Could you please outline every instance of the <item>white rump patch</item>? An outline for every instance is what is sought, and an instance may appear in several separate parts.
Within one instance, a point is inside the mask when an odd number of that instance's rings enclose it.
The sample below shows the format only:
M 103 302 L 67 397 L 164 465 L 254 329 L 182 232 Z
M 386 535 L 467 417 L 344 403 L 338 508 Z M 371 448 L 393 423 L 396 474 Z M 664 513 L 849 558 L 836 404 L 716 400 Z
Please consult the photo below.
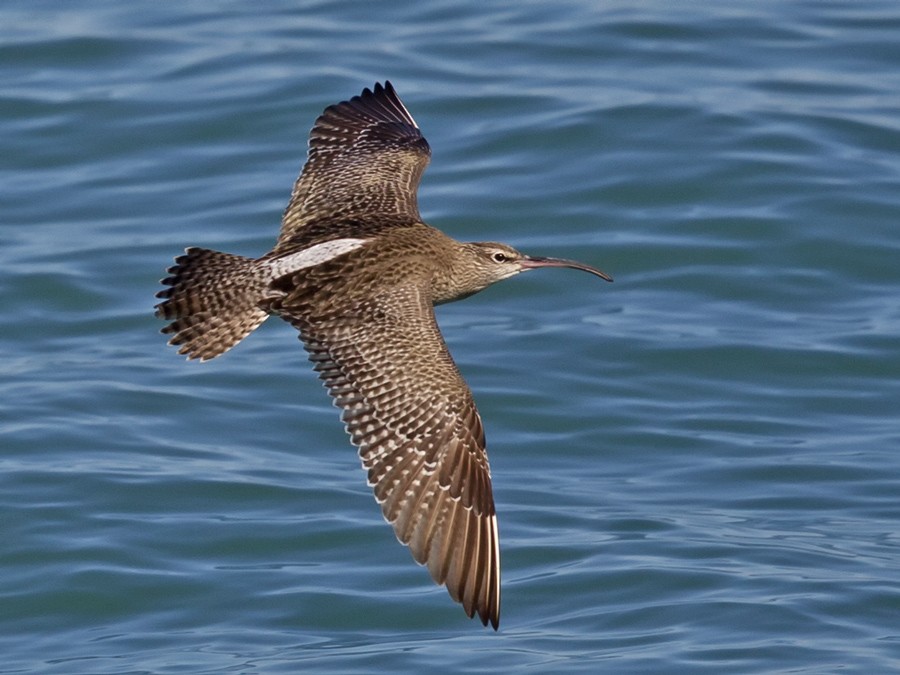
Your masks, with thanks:
M 303 250 L 269 261 L 269 266 L 275 278 L 293 273 L 299 270 L 315 266 L 331 260 L 339 256 L 352 251 L 367 243 L 368 239 L 344 238 L 320 243 Z

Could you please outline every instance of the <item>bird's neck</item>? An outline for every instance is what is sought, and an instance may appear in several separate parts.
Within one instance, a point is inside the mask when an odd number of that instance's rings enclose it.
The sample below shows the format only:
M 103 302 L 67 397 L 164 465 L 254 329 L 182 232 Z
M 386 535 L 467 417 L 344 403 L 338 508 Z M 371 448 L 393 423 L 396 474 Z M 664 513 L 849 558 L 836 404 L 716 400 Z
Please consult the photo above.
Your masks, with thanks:
M 432 292 L 435 305 L 447 303 L 463 299 L 482 291 L 493 282 L 489 279 L 483 278 L 478 273 L 478 268 L 475 264 L 475 253 L 470 244 L 460 243 L 448 238 L 451 243 L 447 248 L 448 252 L 444 258 L 443 263 L 435 269 L 432 284 Z

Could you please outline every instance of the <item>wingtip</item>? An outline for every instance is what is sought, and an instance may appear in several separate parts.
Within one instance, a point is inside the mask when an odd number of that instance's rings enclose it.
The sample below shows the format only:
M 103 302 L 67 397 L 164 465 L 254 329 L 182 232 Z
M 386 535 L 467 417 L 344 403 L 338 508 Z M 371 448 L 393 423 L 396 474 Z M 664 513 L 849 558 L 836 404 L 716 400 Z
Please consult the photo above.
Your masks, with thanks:
M 483 605 L 481 606 L 464 607 L 464 610 L 470 619 L 477 617 L 481 621 L 482 625 L 486 627 L 490 626 L 494 631 L 498 631 L 500 618 L 498 608 Z
M 489 625 L 496 633 L 499 629 L 499 613 L 490 613 L 487 612 L 478 614 L 484 626 L 488 626 Z
M 384 80 L 384 82 L 376 81 L 371 88 L 367 87 L 363 88 L 360 97 L 369 97 L 374 96 L 376 97 L 386 95 L 395 95 L 395 89 L 389 80 Z

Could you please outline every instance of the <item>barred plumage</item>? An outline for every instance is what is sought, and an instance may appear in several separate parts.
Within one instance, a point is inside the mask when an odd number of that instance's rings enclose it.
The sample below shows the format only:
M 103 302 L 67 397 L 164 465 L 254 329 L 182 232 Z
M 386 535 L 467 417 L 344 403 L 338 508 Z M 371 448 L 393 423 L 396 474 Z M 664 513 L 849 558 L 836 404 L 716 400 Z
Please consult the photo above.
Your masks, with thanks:
M 499 540 L 483 426 L 470 392 L 452 359 L 436 323 L 433 306 L 465 297 L 503 279 L 537 267 L 573 267 L 612 280 L 598 269 L 563 259 L 529 257 L 502 243 L 458 243 L 420 220 L 416 200 L 418 184 L 431 155 L 429 146 L 389 82 L 326 109 L 311 130 L 308 160 L 295 185 L 275 248 L 256 260 L 193 247 L 177 260 L 158 295 L 157 316 L 172 322 L 163 330 L 188 358 L 210 359 L 230 349 L 273 313 L 297 327 L 314 367 L 338 407 L 377 500 L 400 541 L 467 612 L 498 629 L 500 610 Z

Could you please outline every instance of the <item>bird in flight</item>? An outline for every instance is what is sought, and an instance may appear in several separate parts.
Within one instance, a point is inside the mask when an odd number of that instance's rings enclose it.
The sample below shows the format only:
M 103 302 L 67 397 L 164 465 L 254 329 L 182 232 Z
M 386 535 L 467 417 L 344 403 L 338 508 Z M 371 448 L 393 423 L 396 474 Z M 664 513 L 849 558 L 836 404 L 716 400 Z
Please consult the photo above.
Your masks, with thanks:
M 526 255 L 507 245 L 493 242 L 458 242 L 423 222 L 417 207 L 417 187 L 431 156 L 429 145 L 389 81 L 325 109 L 311 129 L 307 162 L 294 186 L 274 249 L 256 259 L 195 247 L 187 248 L 169 269 L 155 314 L 171 323 L 161 329 L 188 359 L 210 360 L 228 351 L 273 314 L 295 326 L 355 445 L 384 516 L 400 541 L 466 611 L 497 630 L 500 616 L 500 561 L 498 531 L 483 425 L 471 393 L 452 358 L 436 323 L 434 306 L 470 296 L 499 281 L 538 267 L 564 267 L 582 270 L 612 282 L 605 272 L 575 261 Z

